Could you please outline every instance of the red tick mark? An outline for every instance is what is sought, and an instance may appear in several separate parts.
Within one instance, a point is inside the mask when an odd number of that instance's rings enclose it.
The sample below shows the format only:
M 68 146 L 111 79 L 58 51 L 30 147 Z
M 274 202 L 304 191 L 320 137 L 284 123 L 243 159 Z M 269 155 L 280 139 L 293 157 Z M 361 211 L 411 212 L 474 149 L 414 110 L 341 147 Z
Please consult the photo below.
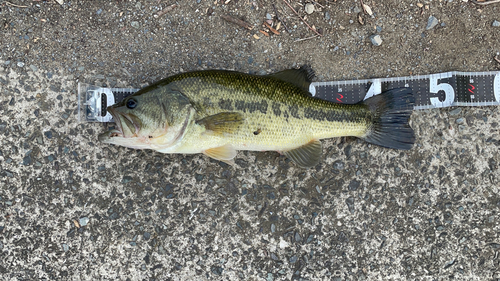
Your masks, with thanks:
M 468 91 L 472 93 L 473 95 L 474 93 L 474 91 L 472 91 L 476 88 L 471 84 L 467 84 L 472 88 L 469 88 Z
M 341 98 L 336 98 L 337 101 L 341 103 L 342 103 L 344 102 L 340 99 L 343 99 L 344 96 L 342 94 L 338 93 L 337 93 L 340 97 Z

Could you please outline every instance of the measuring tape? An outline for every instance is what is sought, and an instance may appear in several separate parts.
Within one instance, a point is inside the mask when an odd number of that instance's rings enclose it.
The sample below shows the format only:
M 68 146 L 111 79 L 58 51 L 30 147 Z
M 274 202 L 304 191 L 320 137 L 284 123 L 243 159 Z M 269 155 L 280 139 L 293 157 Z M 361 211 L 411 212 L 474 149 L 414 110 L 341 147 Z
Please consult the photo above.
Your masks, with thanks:
M 368 98 L 394 88 L 411 87 L 415 100 L 415 110 L 456 106 L 487 106 L 500 105 L 500 70 L 490 72 L 449 72 L 419 76 L 385 78 L 324 82 L 312 82 L 309 88 L 312 96 L 337 103 L 350 104 L 355 104 Z M 122 100 L 126 97 L 138 91 L 140 89 L 124 88 L 108 88 L 79 83 L 78 88 L 79 101 L 78 106 L 79 118 L 80 122 L 112 122 L 112 116 L 106 111 L 107 107 Z

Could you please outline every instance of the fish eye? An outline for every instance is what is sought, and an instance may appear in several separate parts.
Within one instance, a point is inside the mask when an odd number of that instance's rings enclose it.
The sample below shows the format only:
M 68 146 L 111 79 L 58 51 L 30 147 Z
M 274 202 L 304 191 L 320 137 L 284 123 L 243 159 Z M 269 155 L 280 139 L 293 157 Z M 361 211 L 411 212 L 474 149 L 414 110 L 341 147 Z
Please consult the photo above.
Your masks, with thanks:
M 137 105 L 137 101 L 135 99 L 131 98 L 126 102 L 126 104 L 127 108 L 132 109 L 134 109 Z

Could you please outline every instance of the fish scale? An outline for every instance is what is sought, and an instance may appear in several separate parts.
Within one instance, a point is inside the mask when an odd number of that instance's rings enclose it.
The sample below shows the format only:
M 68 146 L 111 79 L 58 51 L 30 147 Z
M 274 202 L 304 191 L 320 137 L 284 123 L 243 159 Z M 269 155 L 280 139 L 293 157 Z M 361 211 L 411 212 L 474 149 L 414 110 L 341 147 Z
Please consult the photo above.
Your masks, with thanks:
M 330 103 L 317 99 L 312 99 L 309 93 L 293 85 L 275 79 L 271 77 L 253 76 L 235 72 L 220 71 L 200 72 L 182 74 L 172 77 L 159 85 L 168 85 L 183 93 L 195 104 L 201 109 L 198 113 L 199 120 L 207 116 L 229 111 L 243 113 L 244 121 L 237 133 L 224 135 L 225 139 L 234 145 L 237 150 L 284 150 L 296 147 L 298 143 L 307 142 L 314 138 L 325 138 L 345 135 L 360 136 L 366 132 L 366 122 L 367 109 Z M 305 113 L 307 106 L 316 111 L 307 118 Z M 218 141 L 216 137 L 210 136 L 202 139 L 207 142 Z M 280 116 L 271 109 L 279 105 Z M 357 114 L 345 111 L 349 107 L 353 108 Z M 193 143 L 186 143 L 186 147 L 193 146 Z M 334 117 L 329 121 L 325 121 L 327 117 Z M 198 142 L 201 140 L 193 138 L 193 142 Z M 260 129 L 260 134 L 253 133 Z

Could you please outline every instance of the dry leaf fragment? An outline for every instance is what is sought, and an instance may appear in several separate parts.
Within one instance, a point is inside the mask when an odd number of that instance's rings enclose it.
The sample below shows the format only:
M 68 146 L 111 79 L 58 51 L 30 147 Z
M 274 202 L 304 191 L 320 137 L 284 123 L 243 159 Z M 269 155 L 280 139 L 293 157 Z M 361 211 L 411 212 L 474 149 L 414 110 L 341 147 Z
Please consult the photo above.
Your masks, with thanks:
M 362 18 L 361 13 L 358 13 L 358 22 L 362 25 L 364 25 L 364 19 Z
M 368 5 L 364 4 L 363 3 L 363 8 L 366 13 L 371 16 L 373 15 L 373 13 L 371 9 Z
M 260 32 L 266 36 L 267 37 L 269 37 L 269 33 L 265 32 L 266 31 L 259 30 L 259 32 Z
M 259 39 L 261 38 L 257 35 L 255 34 L 254 33 L 253 37 L 258 40 Z

